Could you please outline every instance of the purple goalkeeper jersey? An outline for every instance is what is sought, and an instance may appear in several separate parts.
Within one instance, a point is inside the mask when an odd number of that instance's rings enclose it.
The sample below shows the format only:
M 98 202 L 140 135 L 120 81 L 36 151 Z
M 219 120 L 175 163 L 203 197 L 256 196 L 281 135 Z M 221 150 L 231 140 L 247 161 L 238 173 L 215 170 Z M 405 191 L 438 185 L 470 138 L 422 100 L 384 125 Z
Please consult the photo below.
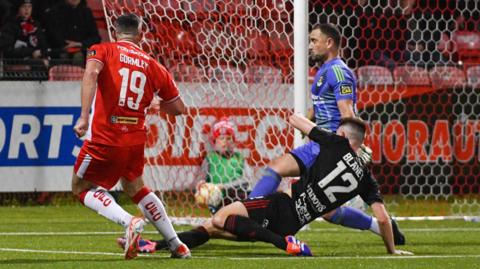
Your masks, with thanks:
M 336 101 L 348 99 L 353 100 L 353 110 L 355 114 L 357 113 L 356 108 L 356 79 L 353 73 L 344 62 L 344 61 L 337 57 L 324 63 L 319 69 L 316 74 L 314 82 L 311 88 L 311 94 L 316 124 L 320 127 L 334 132 L 336 131 L 340 122 L 341 115 Z

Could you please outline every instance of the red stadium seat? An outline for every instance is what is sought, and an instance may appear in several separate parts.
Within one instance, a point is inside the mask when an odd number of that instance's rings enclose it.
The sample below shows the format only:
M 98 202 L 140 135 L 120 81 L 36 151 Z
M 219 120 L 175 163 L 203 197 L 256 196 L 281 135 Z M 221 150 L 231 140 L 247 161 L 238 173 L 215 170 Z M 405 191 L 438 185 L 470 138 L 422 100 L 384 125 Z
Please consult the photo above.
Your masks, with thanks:
M 258 6 L 256 5 L 255 4 L 255 0 L 237 0 L 235 1 L 217 1 L 217 4 L 218 10 L 224 14 L 228 14 L 231 16 L 236 15 L 234 16 L 245 15 L 252 15 L 250 14 L 249 14 L 251 10 L 256 8 Z
M 462 70 L 452 66 L 438 66 L 433 68 L 433 69 L 429 71 L 429 75 L 432 82 L 433 87 L 438 89 L 439 88 L 450 88 L 461 87 L 465 85 L 466 81 L 464 72 Z
M 87 5 L 91 10 L 93 14 L 93 15 L 96 19 L 99 18 L 103 18 L 104 16 L 104 12 L 102 2 L 102 0 L 87 0 Z
M 358 81 L 360 86 L 371 85 L 393 85 L 393 79 L 390 70 L 385 67 L 379 66 L 374 66 L 368 65 L 366 66 L 359 67 L 357 71 L 358 75 Z
M 211 16 L 217 11 L 215 5 L 216 0 L 191 0 L 187 1 L 183 1 L 182 4 L 182 9 L 186 11 L 187 12 L 187 16 L 192 20 L 204 19 L 209 17 Z
M 290 58 L 293 54 L 293 31 L 289 31 L 287 26 L 281 22 L 275 23 L 267 23 L 267 29 L 269 30 L 270 48 L 272 55 L 278 58 Z
M 84 71 L 84 68 L 78 66 L 70 65 L 58 65 L 51 67 L 49 70 L 49 80 L 52 81 L 63 81 L 78 80 L 82 80 Z
M 275 84 L 281 84 L 283 79 L 282 70 L 280 69 L 269 66 L 249 66 L 246 71 L 249 84 L 250 83 Z
M 468 85 L 475 88 L 480 88 L 480 66 L 476 65 L 478 66 L 473 66 L 469 68 L 468 68 L 466 72 L 467 76 Z
M 211 67 L 208 72 L 208 76 L 212 82 L 232 83 L 242 83 L 244 80 L 244 72 L 240 69 L 232 66 L 224 65 L 220 65 L 215 67 Z
M 152 26 L 154 30 L 156 38 L 158 39 L 158 44 L 152 44 L 160 49 L 159 53 L 160 53 L 167 57 L 182 58 L 187 57 L 187 58 L 195 56 L 197 50 L 196 43 L 194 38 L 189 31 L 182 28 L 180 24 L 167 22 L 151 22 L 154 24 L 150 26 Z
M 101 29 L 98 29 L 100 37 L 101 37 L 101 41 L 104 42 L 109 42 L 110 40 L 109 34 L 107 29 L 99 28 Z
M 277 20 L 279 19 L 283 21 L 288 21 L 290 14 L 293 14 L 293 5 L 289 1 L 281 0 L 256 0 L 256 4 L 260 9 L 261 13 L 261 17 L 267 20 L 272 19 Z
M 179 65 L 174 65 L 170 67 L 169 66 L 169 70 L 173 76 L 175 81 L 178 82 L 194 82 L 198 83 L 200 82 L 204 82 L 206 77 L 205 75 L 205 71 L 201 68 L 193 65 L 189 65 L 177 64 Z
M 194 23 L 192 26 L 192 32 L 195 32 L 197 51 L 198 49 L 199 53 L 208 58 L 223 59 L 227 58 L 233 53 L 233 49 L 231 45 L 231 34 L 223 29 L 222 25 L 211 20 L 203 20 L 205 21 Z
M 412 66 L 399 66 L 394 68 L 393 75 L 395 84 L 423 86 L 427 86 L 431 85 L 429 75 L 427 70 L 423 68 Z
M 247 54 L 250 59 L 265 59 L 271 56 L 270 45 L 269 39 L 268 35 L 259 31 L 252 30 L 248 35 L 248 40 L 250 41 L 250 45 L 247 49 Z
M 477 64 L 480 57 L 480 33 L 476 32 L 464 31 L 457 31 L 452 34 L 452 39 L 454 42 L 460 60 L 467 62 L 476 62 Z

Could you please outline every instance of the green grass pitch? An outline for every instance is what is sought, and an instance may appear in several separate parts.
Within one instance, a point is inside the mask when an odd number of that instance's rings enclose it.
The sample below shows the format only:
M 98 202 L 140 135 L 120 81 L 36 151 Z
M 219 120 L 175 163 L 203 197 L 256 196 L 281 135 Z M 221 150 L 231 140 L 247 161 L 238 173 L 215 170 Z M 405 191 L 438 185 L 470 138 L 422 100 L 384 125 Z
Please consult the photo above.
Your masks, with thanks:
M 128 261 L 123 260 L 122 251 L 115 243 L 115 238 L 124 234 L 121 228 L 82 206 L 68 206 L 0 207 L 0 268 L 219 268 L 342 268 L 460 268 L 464 269 L 480 268 L 480 223 L 457 221 L 399 222 L 407 238 L 407 245 L 401 248 L 416 253 L 411 257 L 394 257 L 385 254 L 385 249 L 380 238 L 366 231 L 360 232 L 322 222 L 316 222 L 307 230 L 299 233 L 298 238 L 307 242 L 316 257 L 310 258 L 291 257 L 270 245 L 262 243 L 242 243 L 219 240 L 211 240 L 206 244 L 192 251 L 193 258 L 189 260 L 171 260 L 167 252 L 161 252 L 151 255 L 142 255 L 134 260 Z M 144 236 L 148 238 L 160 238 L 150 225 Z M 190 229 L 186 226 L 178 226 L 177 231 Z M 132 207 L 127 207 L 130 212 L 137 211 Z

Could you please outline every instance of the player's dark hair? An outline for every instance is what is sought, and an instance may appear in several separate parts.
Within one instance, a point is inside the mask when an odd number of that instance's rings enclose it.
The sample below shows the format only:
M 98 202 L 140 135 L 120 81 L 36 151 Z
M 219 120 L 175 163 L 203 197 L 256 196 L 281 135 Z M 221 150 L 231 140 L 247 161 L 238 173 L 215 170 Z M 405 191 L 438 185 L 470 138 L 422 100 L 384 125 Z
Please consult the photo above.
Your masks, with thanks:
M 138 33 L 138 29 L 141 22 L 140 18 L 136 15 L 132 13 L 127 13 L 129 14 L 124 14 L 118 17 L 116 21 L 115 22 L 115 29 L 117 33 L 122 34 L 133 35 L 137 35 Z
M 347 127 L 348 131 L 348 138 L 351 138 L 355 140 L 360 144 L 362 144 L 365 137 L 366 127 L 366 126 L 365 122 L 361 119 L 357 117 L 346 117 L 341 119 L 339 126 L 339 128 L 343 126 Z
M 339 30 L 335 25 L 328 23 L 322 23 L 324 24 L 319 24 L 315 26 L 314 27 L 312 30 L 316 30 L 317 29 L 319 30 L 328 37 L 332 39 L 336 47 L 339 48 L 341 44 L 341 34 Z

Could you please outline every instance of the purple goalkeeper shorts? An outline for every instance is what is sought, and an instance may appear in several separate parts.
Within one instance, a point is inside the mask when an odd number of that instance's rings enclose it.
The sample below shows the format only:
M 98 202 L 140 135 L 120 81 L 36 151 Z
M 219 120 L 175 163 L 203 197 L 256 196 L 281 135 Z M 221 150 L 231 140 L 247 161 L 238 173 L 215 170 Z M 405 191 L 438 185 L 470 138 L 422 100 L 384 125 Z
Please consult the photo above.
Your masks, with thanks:
M 300 162 L 299 165 L 303 164 L 304 168 L 308 170 L 314 163 L 320 152 L 320 147 L 318 143 L 312 141 L 310 142 L 305 144 L 292 150 L 290 154 L 294 155 L 295 159 Z

